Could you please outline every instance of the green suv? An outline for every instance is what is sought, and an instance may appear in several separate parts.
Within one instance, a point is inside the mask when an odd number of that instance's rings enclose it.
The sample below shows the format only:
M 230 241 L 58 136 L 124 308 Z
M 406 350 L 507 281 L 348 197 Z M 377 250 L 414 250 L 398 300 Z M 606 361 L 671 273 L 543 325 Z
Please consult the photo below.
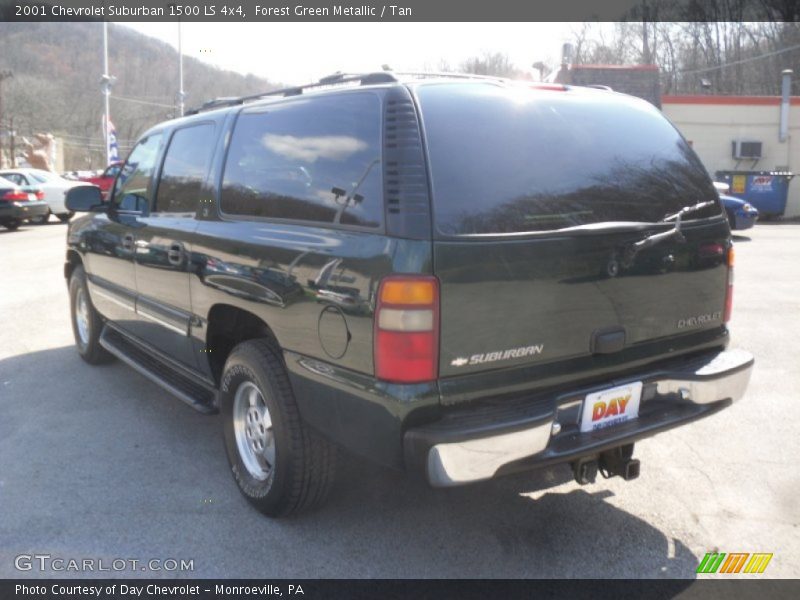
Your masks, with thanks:
M 105 203 L 98 188 L 76 188 L 67 195 L 68 208 L 87 214 L 70 222 L 66 266 L 77 350 L 90 365 L 118 357 L 200 412 L 219 413 L 231 471 L 242 493 L 263 513 L 279 517 L 320 503 L 332 484 L 339 447 L 385 465 L 422 474 L 435 487 L 455 486 L 556 463 L 569 464 L 578 483 L 593 482 L 597 474 L 635 479 L 640 464 L 632 455 L 635 441 L 713 414 L 743 396 L 754 361 L 748 352 L 727 349 L 733 278 L 733 255 L 729 226 L 709 176 L 688 144 L 656 108 L 641 100 L 609 91 L 469 76 L 380 72 L 328 77 L 314 84 L 248 97 L 212 101 L 190 116 L 161 124 L 144 133 L 130 153 Z

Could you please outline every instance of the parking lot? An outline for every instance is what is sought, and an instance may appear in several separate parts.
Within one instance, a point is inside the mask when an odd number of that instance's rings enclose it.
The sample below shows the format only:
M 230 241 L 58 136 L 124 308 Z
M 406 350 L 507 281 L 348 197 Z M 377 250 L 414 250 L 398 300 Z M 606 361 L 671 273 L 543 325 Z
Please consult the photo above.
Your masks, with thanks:
M 745 400 L 718 415 L 638 444 L 635 455 L 642 460 L 642 476 L 631 484 L 614 478 L 583 488 L 570 480 L 541 490 L 549 475 L 524 474 L 466 488 L 434 491 L 400 474 L 345 457 L 335 492 L 324 509 L 294 519 L 272 521 L 255 512 L 240 495 L 227 469 L 218 417 L 200 415 L 121 363 L 95 368 L 85 365 L 73 348 L 63 267 L 66 226 L 54 221 L 45 226 L 26 226 L 15 232 L 0 231 L 0 567 L 0 577 L 93 575 L 89 573 L 17 571 L 13 559 L 20 554 L 46 554 L 67 559 L 192 559 L 193 571 L 177 572 L 126 570 L 119 575 L 207 577 L 422 577 L 426 578 L 651 577 L 694 578 L 698 563 L 707 551 L 775 553 L 765 576 L 800 577 L 800 474 L 800 356 L 800 224 L 762 224 L 736 239 L 736 276 L 732 344 L 754 352 L 757 365 Z M 555 483 L 570 475 L 565 469 L 555 473 Z

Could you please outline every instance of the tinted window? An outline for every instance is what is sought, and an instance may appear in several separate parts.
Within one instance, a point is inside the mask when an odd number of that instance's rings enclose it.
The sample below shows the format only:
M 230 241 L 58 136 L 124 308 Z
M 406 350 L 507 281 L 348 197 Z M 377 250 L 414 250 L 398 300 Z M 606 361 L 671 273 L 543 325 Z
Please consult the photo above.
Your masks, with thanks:
M 199 201 L 202 186 L 206 176 L 213 149 L 214 139 L 214 124 L 207 123 L 176 130 L 171 139 L 166 153 L 158 187 L 155 210 L 159 212 L 195 212 Z
M 161 133 L 148 136 L 140 141 L 131 152 L 116 182 L 114 201 L 118 206 L 120 210 L 135 211 L 146 211 L 149 206 L 149 202 L 152 196 L 152 175 L 155 164 L 161 137 Z
M 16 173 L 8 173 L 3 175 L 4 177 L 15 184 L 21 186 L 26 186 L 28 185 L 27 181 L 23 175 Z
M 380 111 L 378 98 L 372 94 L 349 93 L 330 97 L 310 98 L 272 106 L 257 112 L 245 112 L 238 118 L 231 142 L 225 169 L 221 202 L 223 212 L 233 214 L 375 227 L 380 225 L 383 212 L 380 159 Z
M 703 165 L 670 123 L 655 108 L 645 102 L 603 92 L 562 91 L 534 91 L 526 87 L 508 88 L 485 84 L 419 86 L 418 92 L 425 126 L 431 170 L 436 227 L 444 234 L 481 234 L 552 230 L 586 224 L 613 221 L 656 222 L 685 206 L 717 198 Z M 719 214 L 719 205 L 689 215 L 692 219 Z

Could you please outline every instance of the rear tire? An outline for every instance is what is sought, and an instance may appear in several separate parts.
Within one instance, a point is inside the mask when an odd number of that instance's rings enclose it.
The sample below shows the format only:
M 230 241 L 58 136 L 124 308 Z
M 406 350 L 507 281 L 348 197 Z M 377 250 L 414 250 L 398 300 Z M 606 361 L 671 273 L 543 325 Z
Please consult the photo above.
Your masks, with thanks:
M 279 351 L 268 340 L 252 340 L 240 344 L 233 349 L 225 364 L 220 387 L 220 407 L 223 420 L 223 431 L 227 457 L 235 480 L 245 498 L 263 514 L 273 517 L 288 516 L 317 506 L 325 500 L 334 481 L 337 451 L 333 445 L 302 421 Z
M 66 223 L 74 216 L 74 212 L 67 212 L 69 213 L 65 213 L 57 215 L 57 217 L 61 223 Z
M 17 220 L 7 220 L 9 221 L 4 221 L 2 224 L 5 228 L 11 231 L 15 231 L 16 230 L 20 227 L 21 223 L 21 221 Z
M 103 325 L 103 321 L 91 302 L 86 281 L 85 271 L 82 266 L 77 266 L 71 274 L 69 288 L 71 321 L 77 349 L 82 359 L 91 365 L 109 363 L 114 357 L 100 345 L 99 340 Z

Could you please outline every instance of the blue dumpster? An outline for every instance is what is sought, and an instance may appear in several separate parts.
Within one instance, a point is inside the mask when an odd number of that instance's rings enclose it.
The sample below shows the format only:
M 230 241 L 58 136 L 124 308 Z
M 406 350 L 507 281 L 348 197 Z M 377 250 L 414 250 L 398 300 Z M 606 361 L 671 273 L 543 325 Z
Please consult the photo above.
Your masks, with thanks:
M 758 209 L 760 216 L 773 217 L 784 215 L 787 200 L 789 183 L 794 176 L 794 173 L 779 171 L 726 171 L 722 170 L 715 173 L 717 180 L 727 183 L 730 187 L 729 194 L 746 201 Z

